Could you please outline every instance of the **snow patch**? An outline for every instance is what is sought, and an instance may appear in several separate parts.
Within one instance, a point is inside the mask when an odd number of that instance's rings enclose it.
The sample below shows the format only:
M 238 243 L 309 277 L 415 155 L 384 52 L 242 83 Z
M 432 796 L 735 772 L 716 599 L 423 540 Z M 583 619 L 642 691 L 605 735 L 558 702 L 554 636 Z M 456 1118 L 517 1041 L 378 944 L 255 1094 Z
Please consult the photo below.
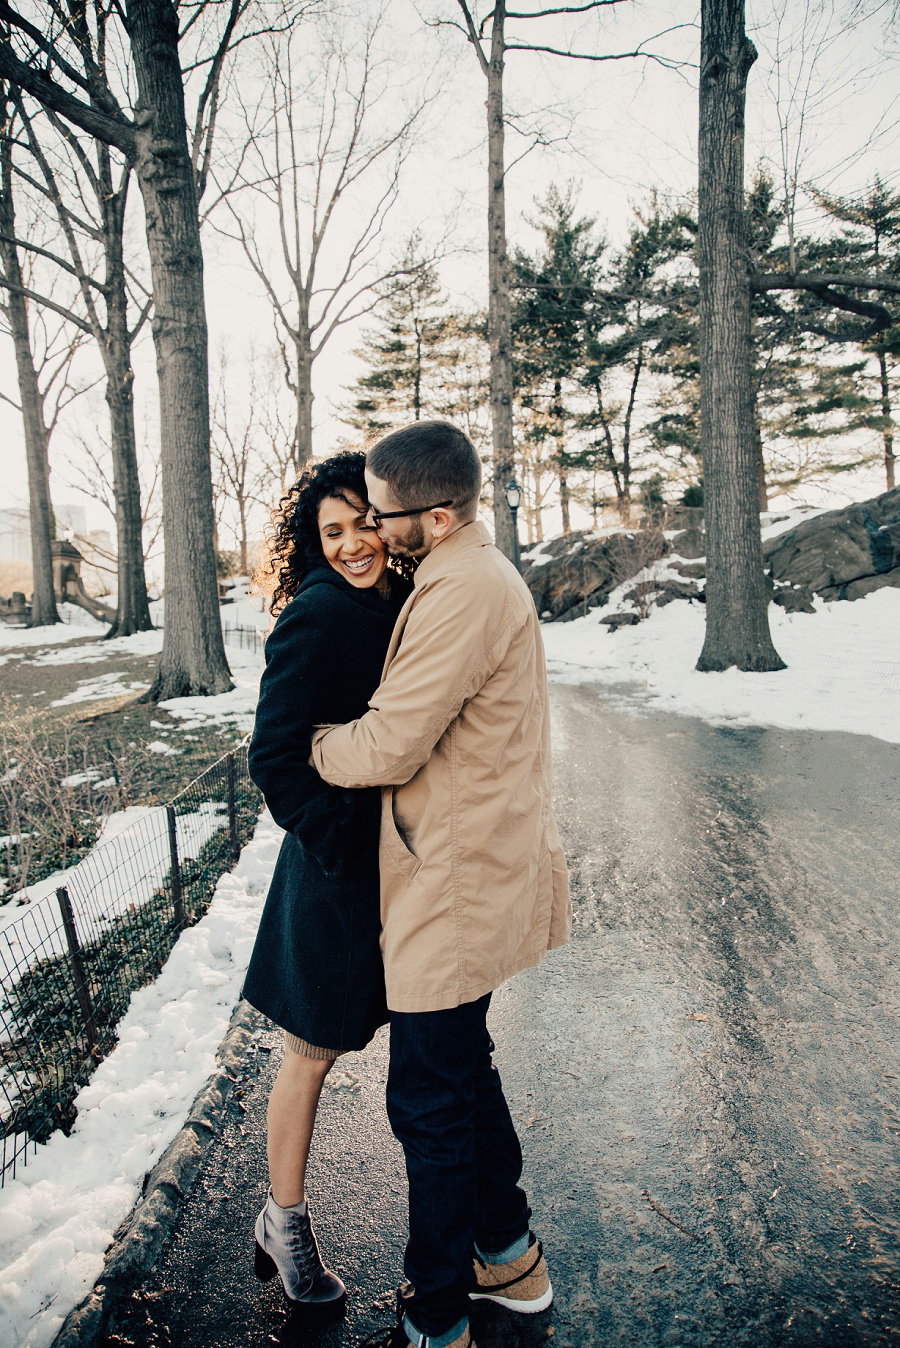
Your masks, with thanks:
M 102 1271 L 104 1250 L 138 1198 L 144 1176 L 176 1135 L 194 1098 L 214 1068 L 216 1049 L 225 1033 L 243 981 L 262 906 L 283 835 L 265 812 L 233 873 L 221 877 L 207 915 L 180 936 L 156 982 L 135 992 L 120 1027 L 118 1044 L 76 1099 L 78 1117 L 71 1135 L 54 1134 L 0 1194 L 0 1341 L 23 1348 L 48 1348 L 70 1309 L 84 1297 Z
M 125 683 L 118 674 L 108 673 L 97 676 L 93 679 L 80 681 L 74 690 L 62 698 L 52 701 L 51 705 L 55 707 L 67 706 L 86 701 L 106 699 L 111 697 L 145 690 L 148 686 L 146 682 L 136 681 Z
M 610 634 L 595 610 L 569 623 L 542 625 L 550 678 L 567 683 L 596 682 L 615 686 L 640 705 L 698 717 L 717 724 L 760 725 L 865 734 L 900 744 L 900 590 L 886 587 L 855 601 L 826 602 L 816 598 L 814 614 L 789 614 L 773 603 L 768 610 L 774 644 L 789 668 L 772 674 L 745 673 L 732 669 L 722 673 L 698 673 L 694 667 L 704 641 L 705 608 L 680 600 L 653 611 L 648 619 Z M 603 612 L 617 611 L 613 602 Z

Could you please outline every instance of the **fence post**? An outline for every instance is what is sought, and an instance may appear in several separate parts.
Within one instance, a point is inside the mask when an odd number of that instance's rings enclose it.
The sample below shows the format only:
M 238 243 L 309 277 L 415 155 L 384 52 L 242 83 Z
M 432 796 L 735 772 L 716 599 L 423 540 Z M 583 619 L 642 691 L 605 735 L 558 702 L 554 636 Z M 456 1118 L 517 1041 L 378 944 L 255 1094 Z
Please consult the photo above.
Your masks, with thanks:
M 232 858 L 236 862 L 240 855 L 240 848 L 237 830 L 236 812 L 234 758 L 233 752 L 226 755 L 226 770 L 229 828 Z
M 176 817 L 174 807 L 169 804 L 166 809 L 168 828 L 171 874 L 171 888 L 175 926 L 178 931 L 184 926 L 184 909 L 177 841 Z
M 71 902 L 66 887 L 59 887 L 56 891 L 69 951 L 73 971 L 76 994 L 84 1022 L 89 1050 L 93 1055 L 96 1042 L 94 1015 L 80 950 Z

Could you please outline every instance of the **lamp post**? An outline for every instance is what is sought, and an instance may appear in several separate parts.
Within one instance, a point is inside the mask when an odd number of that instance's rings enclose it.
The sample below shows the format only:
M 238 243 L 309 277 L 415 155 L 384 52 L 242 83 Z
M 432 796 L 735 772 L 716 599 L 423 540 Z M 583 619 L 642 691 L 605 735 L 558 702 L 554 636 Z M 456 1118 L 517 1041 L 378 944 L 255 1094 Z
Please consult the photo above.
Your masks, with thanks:
M 517 523 L 517 514 L 521 499 L 521 491 L 515 479 L 511 479 L 505 489 L 506 498 L 512 517 L 513 547 L 513 561 L 517 571 L 520 571 L 520 559 Z

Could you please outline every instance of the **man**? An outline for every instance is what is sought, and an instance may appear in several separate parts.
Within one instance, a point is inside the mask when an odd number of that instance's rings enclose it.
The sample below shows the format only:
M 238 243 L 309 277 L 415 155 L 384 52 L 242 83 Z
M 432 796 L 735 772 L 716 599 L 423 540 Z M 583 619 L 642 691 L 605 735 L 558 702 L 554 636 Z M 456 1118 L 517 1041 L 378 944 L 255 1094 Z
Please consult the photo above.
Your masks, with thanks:
M 317 732 L 312 760 L 324 780 L 346 787 L 384 787 L 380 851 L 382 938 L 392 1043 L 386 1105 L 391 1125 L 404 1150 L 409 1182 L 409 1235 L 398 1325 L 386 1341 L 393 1348 L 473 1348 L 468 1326 L 469 1296 L 485 1296 L 524 1313 L 545 1309 L 553 1297 L 540 1245 L 529 1230 L 530 1208 L 520 1187 L 521 1152 L 491 1053 L 485 1019 L 492 990 L 567 940 L 570 922 L 566 869 L 550 803 L 550 754 L 546 675 L 538 621 L 529 591 L 476 517 L 481 481 L 480 461 L 466 435 L 445 422 L 423 422 L 389 434 L 369 451 L 366 475 L 374 525 L 393 554 L 419 559 L 414 591 L 397 620 L 380 685 L 361 720 Z

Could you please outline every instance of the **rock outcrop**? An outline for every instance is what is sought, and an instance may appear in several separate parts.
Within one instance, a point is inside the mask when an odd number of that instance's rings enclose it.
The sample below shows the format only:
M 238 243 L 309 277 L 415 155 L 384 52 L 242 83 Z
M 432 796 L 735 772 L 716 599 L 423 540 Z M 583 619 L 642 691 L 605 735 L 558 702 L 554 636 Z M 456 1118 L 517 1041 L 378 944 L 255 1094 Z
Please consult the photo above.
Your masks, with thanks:
M 522 575 L 532 592 L 539 615 L 552 620 L 570 620 L 581 616 L 591 609 L 605 604 L 611 591 L 669 553 L 670 547 L 661 530 L 651 529 L 597 536 L 589 532 L 573 532 L 529 549 L 533 558 L 522 557 Z
M 522 562 L 522 574 L 533 595 L 539 614 L 549 620 L 568 621 L 606 603 L 611 591 L 665 557 L 673 557 L 664 577 L 642 580 L 623 595 L 635 608 L 602 619 L 612 631 L 679 597 L 703 601 L 706 545 L 702 509 L 677 508 L 668 515 L 664 529 L 651 525 L 598 537 L 590 532 L 577 532 L 555 538 L 528 550 Z M 855 599 L 885 586 L 900 586 L 900 487 L 876 498 L 812 517 L 762 544 L 772 600 L 790 612 L 812 612 L 814 594 L 829 600 Z M 672 570 L 680 574 L 682 581 L 672 579 Z
M 801 598 L 817 594 L 826 599 L 855 599 L 885 586 L 900 586 L 900 487 L 872 499 L 814 517 L 763 544 L 763 553 L 767 569 L 776 585 L 790 585 L 799 608 Z

